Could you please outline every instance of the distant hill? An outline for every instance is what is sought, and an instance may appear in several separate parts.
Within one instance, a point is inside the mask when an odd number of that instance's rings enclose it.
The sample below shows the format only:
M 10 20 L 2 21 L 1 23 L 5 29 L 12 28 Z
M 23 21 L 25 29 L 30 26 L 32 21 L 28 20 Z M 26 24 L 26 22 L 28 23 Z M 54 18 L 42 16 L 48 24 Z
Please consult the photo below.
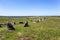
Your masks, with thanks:
M 28 17 L 26 16 L 0 16 L 0 17 L 4 17 L 13 18 L 19 18 Z

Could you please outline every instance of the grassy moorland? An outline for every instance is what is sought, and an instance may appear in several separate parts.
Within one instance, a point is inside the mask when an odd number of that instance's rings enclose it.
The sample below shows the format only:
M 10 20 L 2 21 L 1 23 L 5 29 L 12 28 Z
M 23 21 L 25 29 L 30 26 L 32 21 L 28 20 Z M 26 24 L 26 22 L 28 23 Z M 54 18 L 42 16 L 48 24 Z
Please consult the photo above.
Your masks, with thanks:
M 14 26 L 14 28 L 17 30 L 13 31 L 9 31 L 6 29 L 8 29 L 6 25 L 3 26 L 3 28 L 0 28 L 0 35 L 4 36 L 3 37 L 2 39 L 0 36 L 0 40 L 23 40 L 20 38 L 24 38 L 25 37 L 26 38 L 27 36 L 28 40 L 60 40 L 60 17 L 46 17 L 46 19 L 42 21 L 38 22 L 40 23 L 35 23 L 28 21 L 29 23 L 29 27 L 26 27 L 25 29 L 24 24 L 20 24 L 17 22 L 21 21 L 25 22 L 27 20 L 31 20 L 29 19 L 34 20 L 34 18 L 30 18 L 30 16 L 28 19 L 24 18 L 10 18 L 0 17 L 0 23 L 6 23 L 6 22 L 14 20 L 16 23 Z M 37 17 L 36 16 L 36 18 L 37 18 Z

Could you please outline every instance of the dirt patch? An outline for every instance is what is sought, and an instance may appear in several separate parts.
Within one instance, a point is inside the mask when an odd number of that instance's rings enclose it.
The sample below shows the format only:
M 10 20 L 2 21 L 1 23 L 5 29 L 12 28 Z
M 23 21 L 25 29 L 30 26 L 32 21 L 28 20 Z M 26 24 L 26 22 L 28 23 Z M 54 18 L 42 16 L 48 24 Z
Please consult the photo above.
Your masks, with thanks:
M 33 38 L 29 37 L 21 37 L 17 40 L 33 40 Z

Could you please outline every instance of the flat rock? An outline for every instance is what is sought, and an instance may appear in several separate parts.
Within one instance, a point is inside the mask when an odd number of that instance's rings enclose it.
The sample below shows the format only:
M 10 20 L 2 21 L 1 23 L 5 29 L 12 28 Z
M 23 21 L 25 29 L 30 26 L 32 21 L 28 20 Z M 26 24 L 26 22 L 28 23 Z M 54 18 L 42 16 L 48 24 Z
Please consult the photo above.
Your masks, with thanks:
M 28 37 L 22 37 L 17 40 L 34 40 L 32 38 Z

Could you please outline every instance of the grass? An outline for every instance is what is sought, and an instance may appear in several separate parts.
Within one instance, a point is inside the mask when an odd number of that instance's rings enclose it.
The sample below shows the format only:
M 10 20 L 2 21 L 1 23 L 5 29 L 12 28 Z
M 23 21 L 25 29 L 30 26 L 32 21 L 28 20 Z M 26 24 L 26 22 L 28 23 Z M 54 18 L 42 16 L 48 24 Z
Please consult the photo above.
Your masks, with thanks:
M 6 35 L 4 36 L 6 37 L 2 39 L 0 38 L 2 40 L 17 40 L 22 37 L 28 37 L 33 39 L 31 40 L 60 40 L 60 17 L 47 17 L 47 19 L 43 21 L 41 21 L 38 23 L 34 23 L 29 21 L 29 27 L 26 27 L 26 29 L 23 25 L 25 24 L 18 24 L 19 20 L 20 21 L 24 21 L 25 23 L 26 19 L 27 18 L 0 18 L 1 22 L 1 23 L 13 20 L 17 23 L 15 26 L 14 24 L 14 28 L 17 30 L 13 31 L 7 31 L 7 26 L 6 25 L 2 28 L 0 28 L 0 34 Z M 34 19 L 33 17 L 32 20 Z M 29 19 L 30 19 L 30 18 L 29 17 Z M 57 19 L 56 20 L 56 18 L 57 18 Z

